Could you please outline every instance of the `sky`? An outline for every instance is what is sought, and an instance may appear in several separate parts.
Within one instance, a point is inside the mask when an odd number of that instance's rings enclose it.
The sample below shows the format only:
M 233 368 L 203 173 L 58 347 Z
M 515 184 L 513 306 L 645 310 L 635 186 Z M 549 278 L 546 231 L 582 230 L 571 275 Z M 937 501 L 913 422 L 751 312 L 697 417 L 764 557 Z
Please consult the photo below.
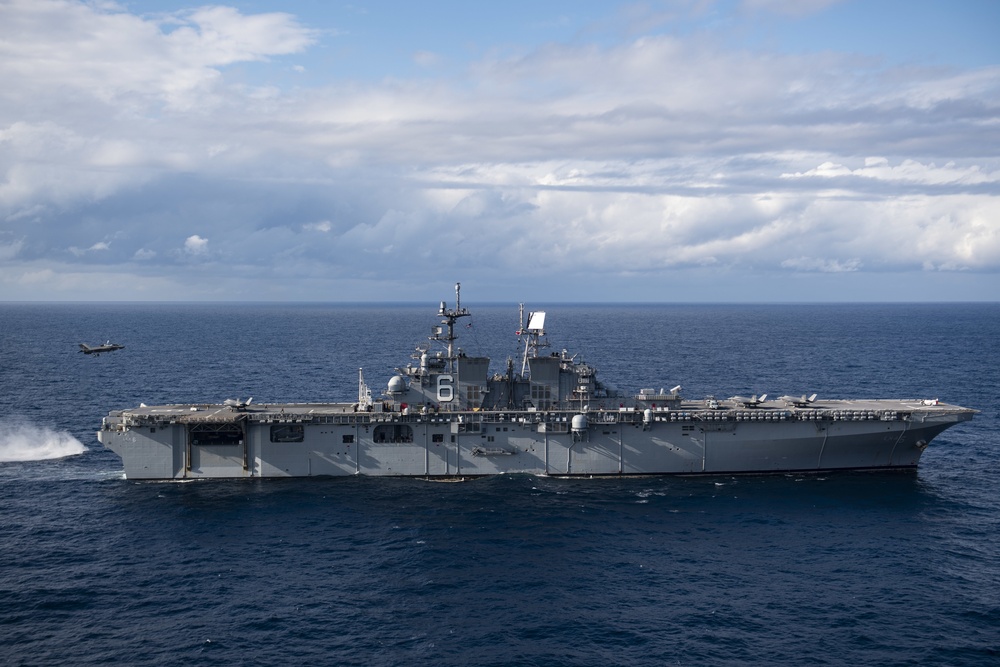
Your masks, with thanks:
M 0 301 L 450 301 L 460 281 L 465 302 L 711 302 L 1000 301 L 1000 3 L 993 0 L 647 0 L 643 2 L 508 0 L 504 3 L 301 0 L 249 0 L 207 5 L 174 0 L 0 0 Z

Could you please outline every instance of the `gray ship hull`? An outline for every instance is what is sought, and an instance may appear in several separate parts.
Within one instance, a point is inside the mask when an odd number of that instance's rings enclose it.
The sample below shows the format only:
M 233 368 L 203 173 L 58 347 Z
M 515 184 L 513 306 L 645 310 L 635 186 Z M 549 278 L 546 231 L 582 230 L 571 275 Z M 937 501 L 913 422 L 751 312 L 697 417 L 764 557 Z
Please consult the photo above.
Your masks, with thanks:
M 572 429 L 575 412 L 443 413 L 424 415 L 354 412 L 354 405 L 318 404 L 263 406 L 252 411 L 237 411 L 225 406 L 183 405 L 139 408 L 110 414 L 98 435 L 100 441 L 122 458 L 129 479 L 166 479 L 367 475 L 371 476 L 468 477 L 513 473 L 562 476 L 755 473 L 857 469 L 915 468 L 927 444 L 947 427 L 972 418 L 974 411 L 944 404 L 925 405 L 920 401 L 827 401 L 819 409 L 791 410 L 780 404 L 758 406 L 752 411 L 690 410 L 685 406 L 651 413 L 635 410 L 588 413 L 585 428 Z
M 122 458 L 127 478 L 144 479 L 341 476 L 352 475 L 456 478 L 515 473 L 566 476 L 755 473 L 915 467 L 928 443 L 944 429 L 972 418 L 976 411 L 931 400 L 816 400 L 816 396 L 795 396 L 683 400 L 680 386 L 625 395 L 598 381 L 596 369 L 567 352 L 546 354 L 545 312 L 530 313 L 516 333 L 525 346 L 520 373 L 509 359 L 505 373 L 490 373 L 488 357 L 469 357 L 456 345 L 456 321 L 471 314 L 461 306 L 458 284 L 454 309 L 442 302 L 428 343 L 418 346 L 410 364 L 398 369 L 379 398 L 375 400 L 360 371 L 357 403 L 276 404 L 262 405 L 232 399 L 218 405 L 143 406 L 108 414 L 97 437 Z

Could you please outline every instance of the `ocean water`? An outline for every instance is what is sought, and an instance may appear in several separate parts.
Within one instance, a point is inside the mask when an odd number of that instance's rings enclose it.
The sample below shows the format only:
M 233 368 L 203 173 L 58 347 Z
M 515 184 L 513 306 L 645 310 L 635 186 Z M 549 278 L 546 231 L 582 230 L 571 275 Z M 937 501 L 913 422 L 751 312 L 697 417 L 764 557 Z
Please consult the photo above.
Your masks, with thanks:
M 257 400 L 355 400 L 359 367 L 378 390 L 436 323 L 436 306 L 96 304 L 0 304 L 0 665 L 260 665 L 293 664 L 354 665 L 1000 665 L 1000 305 L 544 305 L 552 346 L 578 352 L 621 390 L 682 385 L 685 396 L 814 393 L 827 397 L 938 398 L 982 411 L 973 421 L 950 429 L 931 443 L 917 472 L 572 480 L 510 475 L 451 484 L 402 478 L 148 482 L 123 480 L 121 463 L 93 435 L 107 411 L 136 405 L 253 397 Z M 517 307 L 468 303 L 474 315 L 460 342 L 467 352 L 490 354 L 497 371 L 516 354 Z M 127 349 L 94 358 L 77 353 L 77 343 L 112 339 Z

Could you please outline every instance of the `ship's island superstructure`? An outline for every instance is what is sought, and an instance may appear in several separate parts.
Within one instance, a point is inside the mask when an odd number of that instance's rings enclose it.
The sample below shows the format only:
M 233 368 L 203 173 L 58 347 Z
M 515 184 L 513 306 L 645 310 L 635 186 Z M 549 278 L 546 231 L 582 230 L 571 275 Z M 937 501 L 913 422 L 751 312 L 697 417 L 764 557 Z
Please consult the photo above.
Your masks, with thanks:
M 112 411 L 104 420 L 97 439 L 121 457 L 128 479 L 166 479 L 372 475 L 452 479 L 509 473 L 568 476 L 753 473 L 855 469 L 914 469 L 930 440 L 955 423 L 970 420 L 977 411 L 932 400 L 817 400 L 816 396 L 685 400 L 677 386 L 670 390 L 643 389 L 636 395 L 623 395 L 598 381 L 596 369 L 564 351 L 548 354 L 543 312 L 521 313 L 519 334 L 525 343 L 520 368 L 508 358 L 504 373 L 489 374 L 490 358 L 468 356 L 455 346 L 457 322 L 471 313 L 461 305 L 459 284 L 454 309 L 442 301 L 429 343 L 418 346 L 412 362 L 392 376 L 383 395 L 375 399 L 360 370 L 357 403 L 258 404 L 230 399 L 220 404 L 177 404 Z

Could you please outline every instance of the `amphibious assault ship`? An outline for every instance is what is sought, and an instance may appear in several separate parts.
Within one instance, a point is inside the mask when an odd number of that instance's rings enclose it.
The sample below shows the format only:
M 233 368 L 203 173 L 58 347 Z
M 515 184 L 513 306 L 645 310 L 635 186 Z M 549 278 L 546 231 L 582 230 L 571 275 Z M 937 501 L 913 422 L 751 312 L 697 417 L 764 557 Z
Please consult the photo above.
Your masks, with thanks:
M 360 370 L 356 403 L 256 404 L 251 400 L 227 400 L 220 404 L 176 404 L 112 411 L 103 421 L 98 440 L 121 457 L 129 479 L 164 479 L 372 475 L 452 479 L 509 473 L 561 476 L 602 476 L 676 474 L 771 473 L 852 469 L 913 469 L 933 437 L 955 424 L 972 418 L 976 411 L 931 399 L 821 400 L 815 396 L 683 399 L 680 385 L 669 390 L 642 389 L 632 396 L 619 393 L 598 380 L 596 369 L 566 352 L 548 352 L 544 312 L 521 313 L 519 334 L 524 344 L 520 367 L 510 358 L 503 373 L 489 374 L 490 358 L 469 356 L 456 346 L 456 322 L 472 314 L 462 306 L 458 284 L 454 309 L 442 301 L 429 343 L 418 345 L 410 363 L 398 369 L 380 396 L 374 397 Z

